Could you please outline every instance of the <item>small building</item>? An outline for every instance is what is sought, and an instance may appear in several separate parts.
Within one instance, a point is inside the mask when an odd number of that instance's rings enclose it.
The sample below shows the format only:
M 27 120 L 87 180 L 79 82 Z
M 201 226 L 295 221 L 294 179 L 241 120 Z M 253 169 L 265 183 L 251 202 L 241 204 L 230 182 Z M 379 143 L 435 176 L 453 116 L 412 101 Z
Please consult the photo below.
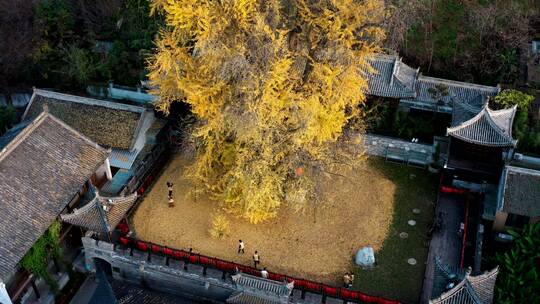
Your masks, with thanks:
M 502 231 L 508 228 L 521 228 L 528 223 L 534 223 L 540 220 L 540 171 L 531 169 L 517 167 L 508 165 L 504 168 L 499 185 L 499 190 L 497 198 L 497 205 L 493 229 L 496 231 Z
M 108 158 L 110 152 L 45 110 L 35 117 L 16 126 L 0 138 L 0 280 L 6 283 L 10 297 L 14 301 L 32 292 L 30 286 L 35 288 L 34 279 L 25 272 L 19 272 L 19 262 L 59 215 L 68 212 L 76 207 L 89 184 L 102 184 L 111 176 Z
M 22 117 L 23 121 L 36 117 L 46 104 L 50 113 L 61 119 L 76 130 L 88 137 L 103 147 L 111 149 L 110 162 L 113 176 L 112 180 L 105 185 L 101 190 L 116 196 L 136 173 L 138 164 L 151 150 L 156 141 L 156 136 L 165 124 L 165 120 L 157 119 L 152 108 L 72 95 L 38 89 L 34 89 L 32 97 Z
M 411 108 L 430 111 L 434 111 L 446 113 L 452 113 L 452 107 L 454 102 L 475 106 L 481 106 L 486 103 L 489 98 L 496 95 L 500 92 L 500 87 L 486 86 L 463 82 L 454 81 L 438 78 L 425 76 L 420 73 L 419 69 L 415 69 L 405 64 L 400 57 L 381 54 L 374 54 L 369 60 L 375 72 L 366 74 L 369 87 L 367 94 L 387 98 L 399 99 L 400 105 Z
M 110 236 L 110 234 L 123 218 L 128 210 L 132 207 L 136 200 L 137 196 L 136 192 L 125 197 L 109 197 L 101 196 L 98 191 L 94 186 L 90 186 L 89 192 L 90 200 L 78 209 L 74 209 L 71 213 L 60 215 L 61 220 L 67 223 L 78 226 L 86 230 L 98 233 L 105 239 Z
M 453 271 L 443 265 L 436 258 L 435 267 L 435 275 L 430 304 L 489 304 L 493 303 L 495 285 L 498 273 L 498 266 L 492 270 L 473 276 L 470 268 L 463 270 L 459 270 Z
M 33 95 L 23 115 L 22 120 L 31 119 L 37 116 L 42 110 L 45 104 L 48 108 L 49 112 L 65 122 L 73 128 L 91 139 L 103 147 L 111 148 L 111 166 L 124 169 L 129 169 L 138 154 L 145 145 L 145 134 L 154 122 L 155 118 L 153 110 L 142 107 L 66 94 L 49 91 L 34 89 Z
M 447 130 L 447 134 L 450 138 L 448 157 L 445 167 L 446 170 L 451 172 L 456 177 L 475 182 L 482 181 L 497 183 L 505 163 L 511 160 L 517 141 L 512 138 L 512 125 L 517 107 L 500 110 L 491 110 L 487 102 L 479 108 L 468 104 L 454 102 L 452 124 Z

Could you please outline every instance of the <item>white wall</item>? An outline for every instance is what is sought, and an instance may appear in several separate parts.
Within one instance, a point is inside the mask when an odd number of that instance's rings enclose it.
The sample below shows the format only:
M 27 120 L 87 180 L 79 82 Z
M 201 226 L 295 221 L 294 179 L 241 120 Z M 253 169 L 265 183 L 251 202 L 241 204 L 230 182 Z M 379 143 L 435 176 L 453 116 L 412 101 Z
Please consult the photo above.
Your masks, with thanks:
M 98 178 L 100 178 L 104 175 L 106 175 L 107 179 L 110 180 L 112 179 L 112 172 L 111 172 L 109 159 L 107 158 L 103 164 L 97 169 L 95 173 Z

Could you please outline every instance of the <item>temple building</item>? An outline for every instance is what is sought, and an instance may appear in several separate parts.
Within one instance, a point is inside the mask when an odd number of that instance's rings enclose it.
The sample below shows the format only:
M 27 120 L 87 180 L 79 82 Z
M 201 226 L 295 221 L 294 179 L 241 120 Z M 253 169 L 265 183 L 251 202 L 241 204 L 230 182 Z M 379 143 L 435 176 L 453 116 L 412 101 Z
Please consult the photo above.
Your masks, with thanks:
M 459 102 L 463 104 L 475 106 L 480 106 L 486 103 L 490 97 L 497 95 L 500 91 L 499 87 L 486 86 L 463 82 L 454 81 L 438 78 L 425 76 L 421 74 L 419 69 L 415 69 L 407 65 L 397 56 L 381 54 L 373 54 L 369 61 L 375 72 L 366 74 L 369 86 L 367 94 L 380 97 L 398 99 L 402 106 L 416 109 L 446 113 L 452 113 L 452 106 L 454 102 Z
M 112 172 L 112 178 L 100 190 L 111 195 L 116 195 L 120 193 L 125 185 L 137 174 L 138 167 L 156 144 L 156 137 L 165 125 L 165 121 L 156 117 L 153 108 L 99 99 L 85 97 L 61 93 L 34 88 L 32 97 L 26 108 L 22 118 L 23 121 L 34 119 L 42 110 L 43 106 L 47 106 L 50 113 L 62 120 L 76 130 L 104 147 L 112 150 L 109 159 Z
M 42 298 L 53 297 L 52 293 L 46 294 L 38 294 L 39 284 L 33 276 L 21 268 L 19 264 L 25 255 L 58 217 L 63 213 L 69 212 L 76 207 L 90 184 L 103 184 L 110 176 L 110 169 L 108 159 L 110 151 L 100 146 L 45 110 L 33 119 L 17 125 L 0 138 L 0 224 L 0 280 L 6 284 L 7 290 L 12 301 L 24 300 L 31 301 L 32 297 Z M 69 227 L 62 227 L 60 240 L 65 240 L 70 233 Z M 67 273 L 58 272 L 56 279 L 63 283 L 67 282 Z M 74 236 L 80 244 L 80 236 Z
M 444 169 L 461 179 L 477 182 L 487 181 L 497 183 L 505 164 L 511 160 L 517 143 L 512 137 L 512 125 L 517 107 L 500 110 L 491 110 L 487 102 L 479 108 L 472 105 L 454 101 L 452 121 L 452 125 L 447 129 L 447 133 L 450 138 L 448 158 Z

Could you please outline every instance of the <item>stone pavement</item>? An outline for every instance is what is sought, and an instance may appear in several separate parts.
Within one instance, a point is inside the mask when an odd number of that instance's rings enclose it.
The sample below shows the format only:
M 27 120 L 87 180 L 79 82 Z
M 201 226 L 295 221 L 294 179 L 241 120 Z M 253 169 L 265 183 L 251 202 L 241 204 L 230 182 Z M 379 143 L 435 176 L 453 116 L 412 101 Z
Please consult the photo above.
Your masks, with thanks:
M 387 147 L 392 147 L 409 151 L 419 152 L 426 153 L 431 157 L 433 150 L 432 145 L 418 143 L 414 143 L 402 139 L 383 136 L 368 133 L 363 136 L 364 144 L 365 149 L 367 154 L 376 156 L 380 156 L 385 157 Z
M 435 213 L 436 215 L 441 213 L 443 221 L 440 231 L 434 233 L 431 240 L 429 250 L 423 289 L 420 303 L 428 303 L 432 290 L 434 277 L 435 257 L 439 257 L 443 265 L 446 265 L 454 269 L 459 267 L 461 244 L 461 238 L 458 232 L 460 228 L 460 224 L 464 215 L 464 202 L 462 197 L 440 193 Z

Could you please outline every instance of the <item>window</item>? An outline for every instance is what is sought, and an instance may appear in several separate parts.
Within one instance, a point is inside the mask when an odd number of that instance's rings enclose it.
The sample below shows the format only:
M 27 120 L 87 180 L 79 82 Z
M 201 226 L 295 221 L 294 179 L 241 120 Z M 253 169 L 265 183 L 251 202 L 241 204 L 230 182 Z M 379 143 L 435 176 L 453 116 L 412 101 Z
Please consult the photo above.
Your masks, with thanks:
M 518 228 L 523 228 L 530 220 L 530 218 L 526 216 L 518 215 L 509 213 L 507 218 L 506 221 L 505 226 L 509 227 Z

